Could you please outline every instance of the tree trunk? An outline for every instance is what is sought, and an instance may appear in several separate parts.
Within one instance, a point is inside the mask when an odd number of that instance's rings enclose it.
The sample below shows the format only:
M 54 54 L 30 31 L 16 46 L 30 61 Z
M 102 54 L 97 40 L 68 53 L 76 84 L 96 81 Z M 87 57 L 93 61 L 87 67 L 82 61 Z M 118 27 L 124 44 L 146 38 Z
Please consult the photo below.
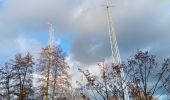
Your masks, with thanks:
M 57 75 L 57 71 L 55 71 L 55 75 L 53 87 L 52 100 L 55 100 L 55 98 L 54 98 L 56 93 L 55 89 L 56 91 L 56 87 Z
M 47 74 L 47 78 L 45 91 L 45 100 L 48 100 L 48 97 L 49 93 L 48 95 L 49 86 L 49 82 L 50 72 L 51 60 L 50 58 L 47 66 L 48 67 Z
M 7 80 L 7 93 L 8 91 L 7 96 L 7 100 L 10 100 L 10 92 L 9 81 L 9 77 Z

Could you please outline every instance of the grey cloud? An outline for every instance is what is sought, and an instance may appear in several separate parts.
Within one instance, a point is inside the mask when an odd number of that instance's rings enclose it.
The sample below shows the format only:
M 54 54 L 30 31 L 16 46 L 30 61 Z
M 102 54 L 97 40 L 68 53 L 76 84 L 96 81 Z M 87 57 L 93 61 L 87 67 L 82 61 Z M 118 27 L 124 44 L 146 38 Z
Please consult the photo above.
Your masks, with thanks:
M 170 14 L 168 14 L 168 10 L 169 6 L 167 6 L 170 2 L 168 1 L 162 1 L 164 2 L 158 1 L 156 2 L 152 0 L 139 0 L 138 2 L 131 0 L 123 3 L 125 3 L 125 5 L 118 5 L 122 3 L 118 2 L 117 1 L 118 6 L 114 8 L 112 8 L 113 10 L 114 22 L 115 30 L 117 35 L 119 47 L 121 52 L 120 51 L 123 61 L 138 49 L 142 49 L 149 50 L 155 54 L 159 56 L 165 56 L 170 55 L 170 47 L 168 46 L 170 35 L 169 20 L 170 22 Z M 95 38 L 90 38 L 94 35 L 89 34 L 78 36 L 76 37 L 78 38 L 73 46 L 72 52 L 77 60 L 87 63 L 87 64 L 101 60 L 101 58 L 106 58 L 111 56 L 108 55 L 111 55 L 108 36 L 107 34 L 106 27 L 101 28 L 98 28 L 98 30 L 106 30 L 101 33 L 103 35 L 94 34 L 97 39 L 95 43 L 91 42 L 89 42 Z M 100 47 L 96 48 L 93 52 L 90 53 L 87 51 L 94 47 L 90 47 L 92 44 L 95 48 L 95 45 L 100 45 Z M 104 18 L 105 14 L 100 16 L 100 17 Z M 94 16 L 94 18 L 96 17 L 98 16 Z
M 162 55 L 164 50 L 167 51 L 169 51 L 170 49 L 170 48 L 167 48 L 167 43 L 169 42 L 170 34 L 170 30 L 168 24 L 170 19 L 166 19 L 166 21 L 162 22 L 165 19 L 162 17 L 169 16 L 167 13 L 167 3 L 170 3 L 170 2 L 166 2 L 156 3 L 152 2 L 152 4 L 147 5 L 147 7 L 142 6 L 142 11 L 139 7 L 140 10 L 136 9 L 136 12 L 131 15 L 128 15 L 128 17 L 124 16 L 123 20 L 117 20 L 117 24 L 116 25 L 118 36 L 120 48 L 123 53 L 129 53 L 134 51 L 134 49 L 141 49 L 150 47 L 151 48 L 151 52 L 153 51 L 154 53 L 155 49 L 161 50 L 160 51 L 160 52 L 155 54 Z M 168 52 L 166 52 L 166 55 L 169 55 Z
M 82 63 L 89 64 L 99 62 L 106 57 L 110 57 L 110 54 L 111 52 L 109 48 L 110 48 L 109 37 L 106 37 L 105 34 L 99 33 L 95 34 L 91 33 L 93 34 L 88 35 L 90 34 L 81 34 L 75 39 L 71 50 L 73 58 L 74 59 Z
M 60 24 L 64 21 L 70 18 L 69 17 L 69 16 L 73 11 L 76 7 L 76 1 L 74 0 L 73 1 L 67 0 L 35 0 L 37 1 L 33 0 L 26 1 L 20 0 L 8 0 L 3 4 L 5 5 L 4 10 L 2 13 L 2 19 L 6 20 L 6 23 L 9 25 L 15 25 L 13 26 L 19 25 L 19 27 L 22 27 L 22 25 L 26 25 L 30 27 L 33 25 L 34 26 L 35 24 L 42 25 L 48 23 L 46 22 L 51 22 L 55 24 L 59 23 Z M 32 28 L 34 28 L 33 26 Z
M 79 2 L 76 0 L 71 0 L 73 1 L 67 0 L 25 0 L 27 1 L 19 0 L 5 0 L 2 4 L 0 12 L 0 50 L 1 52 L 10 48 L 10 49 L 18 48 L 16 47 L 10 46 L 12 45 L 17 46 L 13 44 L 15 43 L 14 42 L 19 36 L 19 35 L 24 33 L 29 34 L 30 32 L 34 32 L 35 34 L 38 30 L 39 32 L 40 33 L 46 31 L 47 31 L 47 23 L 50 22 L 51 22 L 57 26 L 55 27 L 67 27 L 67 19 L 69 23 L 69 17 L 71 17 L 71 14 L 80 2 Z

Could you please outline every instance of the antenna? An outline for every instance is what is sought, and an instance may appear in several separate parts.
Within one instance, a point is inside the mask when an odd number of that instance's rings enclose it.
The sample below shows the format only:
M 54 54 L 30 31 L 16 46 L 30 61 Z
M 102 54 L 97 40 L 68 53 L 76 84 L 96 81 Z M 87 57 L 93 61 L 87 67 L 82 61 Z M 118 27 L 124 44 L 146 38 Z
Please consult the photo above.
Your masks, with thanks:
M 113 63 L 117 66 L 120 66 L 118 67 L 119 69 L 117 70 L 120 70 L 120 73 L 117 73 L 120 75 L 117 75 L 116 82 L 117 80 L 116 85 L 119 90 L 120 88 L 121 93 L 124 93 L 121 95 L 123 95 L 125 100 L 129 100 L 129 97 L 127 88 L 124 78 L 124 72 L 122 67 L 121 66 L 121 60 L 118 46 L 117 42 L 116 35 L 113 25 L 111 14 L 110 10 L 109 1 L 107 0 L 105 0 L 106 2 L 107 16 L 108 20 L 109 32 L 110 40 L 112 55 L 112 59 Z M 120 82 L 122 86 L 118 85 L 119 83 Z M 119 94 L 118 96 L 120 96 Z

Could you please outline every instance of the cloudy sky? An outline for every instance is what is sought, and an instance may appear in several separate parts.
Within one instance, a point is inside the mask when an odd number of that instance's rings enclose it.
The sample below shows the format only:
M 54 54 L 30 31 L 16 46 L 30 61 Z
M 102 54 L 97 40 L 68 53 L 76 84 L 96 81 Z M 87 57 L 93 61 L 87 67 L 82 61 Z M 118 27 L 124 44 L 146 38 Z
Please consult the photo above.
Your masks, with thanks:
M 20 52 L 24 53 L 28 51 L 36 56 L 40 52 L 41 48 L 47 46 L 49 36 L 47 23 L 51 22 L 54 26 L 55 32 L 55 42 L 56 44 L 60 43 L 65 52 L 68 54 L 68 62 L 73 66 L 87 66 L 95 72 L 95 68 L 93 65 L 103 60 L 103 58 L 110 58 L 111 54 L 107 24 L 107 20 L 105 4 L 105 0 L 0 0 L 0 62 L 1 64 L 8 60 L 16 54 L 14 53 Z M 138 49 L 144 50 L 148 50 L 154 54 L 160 57 L 166 57 L 170 56 L 170 5 L 170 0 L 110 0 L 111 10 L 113 22 L 114 27 L 117 35 L 121 58 L 124 60 L 131 55 Z M 73 69 L 71 70 L 77 70 L 77 68 Z
M 110 58 L 111 56 L 108 31 L 107 24 L 107 20 L 105 4 L 105 0 L 0 0 L 0 62 L 5 62 L 17 52 L 23 52 L 23 53 L 28 51 L 36 55 L 40 51 L 41 47 L 47 46 L 48 42 L 48 27 L 47 23 L 49 22 L 53 24 L 55 29 L 55 43 L 61 43 L 62 47 L 69 57 L 69 62 L 75 62 L 81 65 L 85 65 L 90 66 L 99 62 L 104 58 Z M 111 11 L 113 17 L 114 25 L 118 40 L 118 44 L 119 46 L 122 59 L 124 60 L 132 54 L 138 49 L 144 50 L 148 50 L 160 57 L 166 57 L 170 56 L 170 5 L 170 0 L 110 0 L 110 5 L 112 6 Z
M 48 22 L 54 24 L 55 30 L 55 35 L 56 43 L 61 43 L 64 50 L 70 56 L 72 60 L 77 61 L 83 64 L 90 64 L 95 63 L 100 61 L 104 58 L 109 58 L 111 54 L 110 49 L 109 38 L 107 28 L 107 21 L 105 4 L 105 0 L 35 0 L 0 0 L 0 55 L 1 61 L 6 61 L 10 57 L 16 52 L 25 52 L 29 51 L 35 53 L 42 47 L 46 46 L 48 42 Z M 110 0 L 110 3 L 113 17 L 114 25 L 118 40 L 118 42 L 122 59 L 126 58 L 138 49 L 147 50 L 151 51 L 157 55 L 164 56 L 168 56 L 170 49 L 170 45 L 168 45 L 170 36 L 170 10 L 170 1 L 168 0 Z

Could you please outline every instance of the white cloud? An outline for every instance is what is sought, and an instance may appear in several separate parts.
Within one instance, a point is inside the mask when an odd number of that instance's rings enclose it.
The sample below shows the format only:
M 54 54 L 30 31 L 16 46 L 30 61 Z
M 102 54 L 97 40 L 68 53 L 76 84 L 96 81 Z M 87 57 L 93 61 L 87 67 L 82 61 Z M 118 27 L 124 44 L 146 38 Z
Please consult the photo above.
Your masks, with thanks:
M 19 49 L 18 52 L 25 54 L 29 52 L 33 55 L 35 59 L 37 59 L 42 47 L 43 47 L 42 44 L 42 43 L 35 39 L 31 38 L 31 39 L 21 36 L 17 38 L 16 41 L 17 45 Z

